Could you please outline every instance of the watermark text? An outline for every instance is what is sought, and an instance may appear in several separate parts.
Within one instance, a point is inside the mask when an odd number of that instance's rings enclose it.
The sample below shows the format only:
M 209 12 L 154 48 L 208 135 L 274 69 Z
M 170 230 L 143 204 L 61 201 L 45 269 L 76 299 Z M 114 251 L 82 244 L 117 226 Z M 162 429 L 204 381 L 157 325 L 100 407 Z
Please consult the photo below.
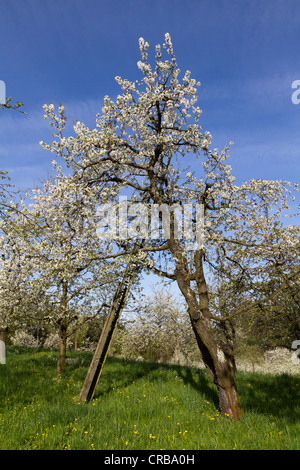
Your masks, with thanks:
M 6 350 L 5 343 L 4 341 L 0 340 L 0 364 L 6 364 Z
M 291 98 L 292 102 L 292 103 L 296 105 L 300 103 L 300 80 L 294 80 L 292 83 L 291 87 L 292 89 L 296 89 L 292 94 Z
M 171 236 L 178 240 L 184 240 L 186 250 L 196 250 L 204 247 L 204 208 L 202 204 L 175 204 L 171 205 L 163 204 L 145 204 L 132 202 L 128 203 L 127 197 L 121 196 L 118 203 L 109 203 L 100 205 L 97 212 L 100 218 L 98 224 L 97 231 L 98 237 L 102 240 L 117 240 L 140 239 L 148 240 L 169 239 Z
M 0 105 L 4 105 L 6 102 L 6 89 L 5 82 L 1 80 L 0 81 Z

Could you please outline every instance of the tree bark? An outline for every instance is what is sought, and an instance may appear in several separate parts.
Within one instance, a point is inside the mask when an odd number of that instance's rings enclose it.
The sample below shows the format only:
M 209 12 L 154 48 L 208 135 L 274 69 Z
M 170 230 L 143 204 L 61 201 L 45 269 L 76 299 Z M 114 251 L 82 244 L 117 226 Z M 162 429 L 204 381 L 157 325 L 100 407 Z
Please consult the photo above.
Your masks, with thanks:
M 4 342 L 5 343 L 6 343 L 8 334 L 8 327 L 0 327 L 0 340 Z
M 59 352 L 57 364 L 57 374 L 60 375 L 64 373 L 65 369 L 66 348 L 67 344 L 67 326 L 65 322 L 61 319 L 59 321 L 58 319 L 59 329 Z
M 60 302 L 60 317 L 57 321 L 58 326 L 59 344 L 59 352 L 57 366 L 57 374 L 60 375 L 64 373 L 65 369 L 66 348 L 67 342 L 67 332 L 68 324 L 66 319 L 67 309 L 67 303 L 68 285 L 67 281 L 62 281 L 62 296 Z
M 170 248 L 176 264 L 175 274 L 178 286 L 184 296 L 188 306 L 188 311 L 192 326 L 203 361 L 213 382 L 216 386 L 218 393 L 220 410 L 222 414 L 229 416 L 238 421 L 242 415 L 242 409 L 238 395 L 235 377 L 235 366 L 232 352 L 229 354 L 227 347 L 217 340 L 213 331 L 210 316 L 208 291 L 203 268 L 203 253 L 199 249 L 195 254 L 194 260 L 196 275 L 197 292 L 190 286 L 190 274 L 186 257 L 183 248 L 179 241 L 170 238 Z

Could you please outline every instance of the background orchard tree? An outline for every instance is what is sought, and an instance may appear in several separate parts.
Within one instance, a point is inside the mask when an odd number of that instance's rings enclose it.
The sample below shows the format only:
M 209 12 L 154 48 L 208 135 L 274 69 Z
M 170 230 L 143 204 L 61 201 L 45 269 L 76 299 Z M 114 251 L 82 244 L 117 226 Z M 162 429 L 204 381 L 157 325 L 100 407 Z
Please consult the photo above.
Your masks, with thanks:
M 167 236 L 154 239 L 147 236 L 142 249 L 148 256 L 149 268 L 163 276 L 176 281 L 186 303 L 192 327 L 205 365 L 218 392 L 221 412 L 238 420 L 242 413 L 235 377 L 234 356 L 226 338 L 221 341 L 216 333 L 215 323 L 228 320 L 219 311 L 216 315 L 211 308 L 207 280 L 207 266 L 229 273 L 232 269 L 250 276 L 264 272 L 267 256 L 276 246 L 268 244 L 266 237 L 268 230 L 265 220 L 268 213 L 268 223 L 274 224 L 288 206 L 287 199 L 291 190 L 291 184 L 279 181 L 253 180 L 236 185 L 228 161 L 230 144 L 221 151 L 211 146 L 211 133 L 203 131 L 200 122 L 201 111 L 197 104 L 197 84 L 188 70 L 179 81 L 179 71 L 170 36 L 166 33 L 163 48 L 168 56 L 163 60 L 163 49 L 157 44 L 155 59 L 152 65 L 148 59 L 149 44 L 140 38 L 139 43 L 141 55 L 138 67 L 142 73 L 142 78 L 135 82 L 115 77 L 123 91 L 114 102 L 106 95 L 102 111 L 96 118 L 96 127 L 91 130 L 79 121 L 74 126 L 75 136 L 63 137 L 63 126 L 59 124 L 62 116 L 54 113 L 53 105 L 43 107 L 58 137 L 52 145 L 42 144 L 46 148 L 65 158 L 67 165 L 71 166 L 78 185 L 91 188 L 102 182 L 121 184 L 130 196 L 130 203 L 138 202 L 162 208 L 198 204 L 204 209 L 205 241 L 190 248 L 187 233 L 179 237 L 176 231 L 180 222 L 174 213 L 170 216 L 170 232 Z M 156 255 L 162 251 L 165 256 L 165 265 L 160 265 Z M 286 240 L 281 243 L 282 250 Z
M 33 189 L 27 193 L 26 201 L 22 201 L 22 206 L 19 217 L 19 242 L 26 251 L 26 258 L 30 264 L 33 274 L 32 289 L 44 292 L 39 303 L 47 302 L 47 314 L 44 319 L 56 326 L 60 341 L 57 369 L 59 374 L 64 373 L 67 339 L 72 335 L 90 318 L 99 314 L 103 304 L 109 304 L 109 300 L 113 293 L 115 284 L 118 279 L 121 266 L 117 261 L 113 263 L 100 258 L 109 249 L 105 244 L 101 244 L 97 235 L 97 221 L 96 202 L 98 198 L 89 191 L 88 196 L 67 177 L 59 171 L 55 179 L 46 181 L 41 188 Z
M 256 308 L 251 312 L 236 319 L 237 327 L 248 331 L 249 336 L 255 337 L 261 348 L 265 350 L 269 348 L 279 347 L 290 348 L 293 342 L 300 336 L 300 299 L 299 295 L 300 279 L 300 260 L 299 256 L 300 250 L 300 228 L 296 226 L 290 226 L 284 229 L 281 224 L 274 224 L 273 228 L 268 235 L 268 244 L 274 248 L 267 253 L 265 271 L 254 279 L 254 283 L 252 303 Z M 251 305 L 249 301 L 250 310 Z
M 239 350 L 246 354 L 255 349 L 261 353 L 269 347 L 281 346 L 290 347 L 294 339 L 298 337 L 299 323 L 299 299 L 297 287 L 300 279 L 299 258 L 299 227 L 292 225 L 284 228 L 283 223 L 277 220 L 280 216 L 280 212 L 258 217 L 245 227 L 248 234 L 243 235 L 244 244 L 236 243 L 228 251 L 228 245 L 221 243 L 214 259 L 207 260 L 213 281 L 210 285 L 210 304 L 211 310 L 219 325 L 218 331 L 222 334 L 232 352 L 236 342 Z M 252 243 L 247 243 L 246 238 L 251 233 Z
M 153 287 L 149 295 L 142 295 L 137 299 L 130 316 L 123 334 L 123 348 L 125 355 L 131 355 L 153 361 L 184 363 L 191 363 L 191 355 L 194 360 L 197 356 L 197 345 L 189 324 L 185 306 L 175 296 L 168 287 L 160 283 Z
M 21 329 L 26 327 L 28 319 L 31 315 L 31 309 L 33 305 L 41 305 L 41 300 L 43 297 L 43 292 L 33 288 L 33 273 L 32 266 L 27 258 L 27 254 L 26 247 L 20 235 L 15 215 L 11 214 L 2 220 L 0 226 L 1 231 L 0 242 L 0 251 L 1 255 L 0 262 L 0 327 L 1 339 L 5 342 L 8 336 L 16 329 Z
M 10 329 L 14 323 L 17 317 L 15 308 L 20 307 L 20 301 L 21 297 L 26 297 L 24 290 L 24 276 L 28 278 L 28 273 L 24 272 L 24 258 L 21 257 L 16 244 L 16 241 L 11 233 L 11 228 L 15 223 L 15 203 L 13 199 L 15 196 L 15 190 L 11 184 L 10 179 L 7 172 L 0 171 L 0 265 L 0 324 L 0 340 L 5 343 Z

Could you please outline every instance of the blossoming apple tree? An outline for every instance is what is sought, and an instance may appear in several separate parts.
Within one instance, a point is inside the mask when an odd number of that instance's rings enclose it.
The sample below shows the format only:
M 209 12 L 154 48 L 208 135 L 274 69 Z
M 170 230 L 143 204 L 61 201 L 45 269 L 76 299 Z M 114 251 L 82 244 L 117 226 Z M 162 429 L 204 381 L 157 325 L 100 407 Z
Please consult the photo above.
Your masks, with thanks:
M 140 80 L 132 81 L 115 77 L 122 90 L 114 101 L 105 95 L 102 111 L 96 117 L 96 128 L 90 129 L 79 121 L 74 126 L 75 135 L 64 137 L 60 111 L 56 116 L 53 105 L 44 106 L 46 115 L 56 129 L 56 139 L 51 145 L 42 143 L 43 147 L 63 157 L 72 170 L 77 185 L 95 190 L 100 183 L 108 186 L 116 184 L 124 188 L 131 204 L 141 203 L 149 207 L 168 208 L 189 205 L 202 206 L 204 239 L 191 247 L 189 236 L 178 236 L 178 226 L 182 221 L 170 209 L 170 226 L 167 236 L 157 237 L 144 237 L 143 246 L 139 248 L 147 257 L 148 268 L 161 275 L 176 282 L 185 300 L 193 331 L 205 365 L 213 382 L 217 387 L 221 412 L 238 420 L 242 413 L 235 377 L 234 352 L 226 337 L 222 340 L 216 335 L 214 326 L 216 322 L 223 324 L 230 319 L 228 315 L 211 308 L 207 278 L 208 269 L 237 283 L 244 277 L 250 287 L 251 279 L 266 272 L 269 254 L 279 249 L 284 250 L 293 242 L 288 235 L 281 239 L 279 245 L 268 243 L 269 225 L 273 226 L 287 207 L 289 194 L 294 189 L 290 183 L 265 180 L 253 180 L 237 185 L 228 161 L 231 143 L 221 150 L 212 147 L 212 137 L 208 131 L 204 131 L 200 122 L 201 110 L 197 105 L 197 87 L 201 84 L 192 78 L 190 71 L 186 71 L 181 77 L 170 36 L 166 33 L 163 47 L 157 44 L 154 61 L 148 59 L 149 44 L 140 38 L 139 43 L 141 59 L 137 64 L 141 74 Z M 126 248 L 112 254 L 118 256 L 129 254 Z M 194 222 L 193 217 L 189 226 L 191 230 Z
M 13 320 L 15 307 L 20 304 L 20 293 L 23 289 L 24 285 L 25 274 L 23 270 L 23 261 L 20 257 L 14 242 L 13 238 L 10 233 L 10 226 L 14 216 L 14 203 L 12 200 L 15 191 L 10 183 L 10 179 L 7 172 L 0 171 L 0 251 L 1 255 L 0 260 L 0 340 L 5 343 L 9 327 L 11 326 Z M 22 294 L 25 298 L 25 293 L 23 290 Z
M 109 249 L 97 236 L 97 216 L 95 203 L 98 199 L 95 189 L 90 189 L 88 195 L 58 169 L 56 177 L 45 182 L 41 188 L 32 189 L 20 203 L 18 214 L 10 228 L 10 237 L 14 237 L 14 245 L 18 250 L 17 263 L 22 257 L 25 270 L 31 274 L 29 279 L 24 273 L 20 274 L 27 289 L 39 294 L 39 309 L 45 302 L 43 320 L 56 326 L 60 341 L 57 369 L 60 375 L 64 370 L 67 338 L 71 335 L 91 317 L 99 314 L 104 306 L 109 303 L 114 291 L 114 285 L 120 276 L 119 272 L 122 267 L 118 260 L 108 263 L 107 259 L 101 259 L 101 255 Z

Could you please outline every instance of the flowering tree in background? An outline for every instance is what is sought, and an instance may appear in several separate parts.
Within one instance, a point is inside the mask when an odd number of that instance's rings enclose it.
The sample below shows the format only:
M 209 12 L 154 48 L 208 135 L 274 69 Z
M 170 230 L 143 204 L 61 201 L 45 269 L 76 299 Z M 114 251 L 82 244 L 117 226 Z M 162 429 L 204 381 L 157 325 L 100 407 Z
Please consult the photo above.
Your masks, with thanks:
M 117 261 L 108 263 L 105 259 L 101 261 L 101 255 L 109 249 L 99 240 L 96 232 L 97 226 L 97 216 L 95 208 L 96 196 L 92 198 L 92 189 L 87 196 L 66 176 L 59 171 L 56 179 L 46 181 L 42 187 L 30 191 L 20 205 L 16 219 L 9 229 L 10 237 L 14 237 L 14 242 L 18 252 L 18 263 L 22 257 L 25 271 L 31 273 L 30 279 L 21 271 L 22 281 L 31 292 L 39 293 L 39 308 L 46 312 L 43 321 L 56 325 L 60 341 L 57 370 L 59 375 L 64 372 L 67 339 L 88 319 L 99 314 L 103 304 L 107 304 L 114 291 L 114 284 L 118 279 L 121 266 Z M 31 304 L 23 299 L 25 305 Z M 7 275 L 7 268 L 3 272 Z
M 209 132 L 204 132 L 200 123 L 201 111 L 197 104 L 197 84 L 188 70 L 179 81 L 179 71 L 170 36 L 166 33 L 163 47 L 168 57 L 163 61 L 163 49 L 157 44 L 155 59 L 152 65 L 148 59 L 149 44 L 140 38 L 139 42 L 141 58 L 137 65 L 143 76 L 138 82 L 115 77 L 123 91 L 114 102 L 106 95 L 101 113 L 96 116 L 96 128 L 91 130 L 79 121 L 74 126 L 75 136 L 63 137 L 64 115 L 60 108 L 58 116 L 54 112 L 54 105 L 44 106 L 46 117 L 51 119 L 51 125 L 56 128 L 56 140 L 50 145 L 42 143 L 43 147 L 63 157 L 68 166 L 72 167 L 74 181 L 80 187 L 92 189 L 106 183 L 105 191 L 114 183 L 126 189 L 130 204 L 141 203 L 149 207 L 169 208 L 170 214 L 169 232 L 161 237 L 144 236 L 144 244 L 140 249 L 147 257 L 148 268 L 161 275 L 176 282 L 185 300 L 191 323 L 204 363 L 218 392 L 221 412 L 238 420 L 242 413 L 235 377 L 234 353 L 228 336 L 221 338 L 216 334 L 214 324 L 225 324 L 232 315 L 211 308 L 207 278 L 208 269 L 238 285 L 245 278 L 252 291 L 253 301 L 254 277 L 263 276 L 272 253 L 295 244 L 292 229 L 275 244 L 269 243 L 269 230 L 278 222 L 282 212 L 288 208 L 287 200 L 293 188 L 290 183 L 278 181 L 254 180 L 237 185 L 227 162 L 231 143 L 221 151 L 211 146 L 212 137 Z M 194 219 L 189 219 L 189 230 L 185 231 L 184 236 L 178 237 L 178 226 L 181 222 L 170 208 L 198 205 L 203 209 L 205 239 L 191 246 Z M 129 251 L 125 247 L 112 256 L 125 256 Z M 235 305 L 235 316 L 240 306 Z
M 300 285 L 300 261 L 299 257 L 300 249 L 300 228 L 296 226 L 290 226 L 283 228 L 282 224 L 276 223 L 269 225 L 265 248 L 263 269 L 257 267 L 252 269 L 251 278 L 247 271 L 248 279 L 244 277 L 240 285 L 244 293 L 244 304 L 249 307 L 235 319 L 235 323 L 238 328 L 242 326 L 255 341 L 264 349 L 278 347 L 291 348 L 293 341 L 300 335 L 300 319 L 299 315 L 300 305 L 299 289 Z
M 1 255 L 0 262 L 0 334 L 0 340 L 5 343 L 8 331 L 13 321 L 15 307 L 20 304 L 21 292 L 24 286 L 24 272 L 22 268 L 22 260 L 19 256 L 18 250 L 10 233 L 10 229 L 11 223 L 14 217 L 14 204 L 11 199 L 13 196 L 13 190 L 7 172 L 0 171 L 0 177 L 1 181 L 0 186 L 0 251 Z M 25 296 L 24 290 L 21 294 Z
M 25 299 L 27 292 L 25 286 L 24 280 L 28 277 L 24 271 L 21 258 L 13 240 L 12 239 L 3 227 L 3 220 L 1 224 L 2 233 L 0 239 L 0 248 L 1 252 L 0 267 L 0 341 L 6 342 L 8 332 L 13 323 L 16 318 L 16 309 L 20 304 L 21 298 Z
M 124 354 L 135 357 L 141 357 L 147 360 L 164 362 L 187 363 L 191 363 L 197 359 L 197 345 L 192 331 L 191 330 L 185 307 L 168 288 L 160 283 L 152 289 L 151 293 L 138 299 L 132 309 L 132 317 L 127 323 L 122 342 Z

